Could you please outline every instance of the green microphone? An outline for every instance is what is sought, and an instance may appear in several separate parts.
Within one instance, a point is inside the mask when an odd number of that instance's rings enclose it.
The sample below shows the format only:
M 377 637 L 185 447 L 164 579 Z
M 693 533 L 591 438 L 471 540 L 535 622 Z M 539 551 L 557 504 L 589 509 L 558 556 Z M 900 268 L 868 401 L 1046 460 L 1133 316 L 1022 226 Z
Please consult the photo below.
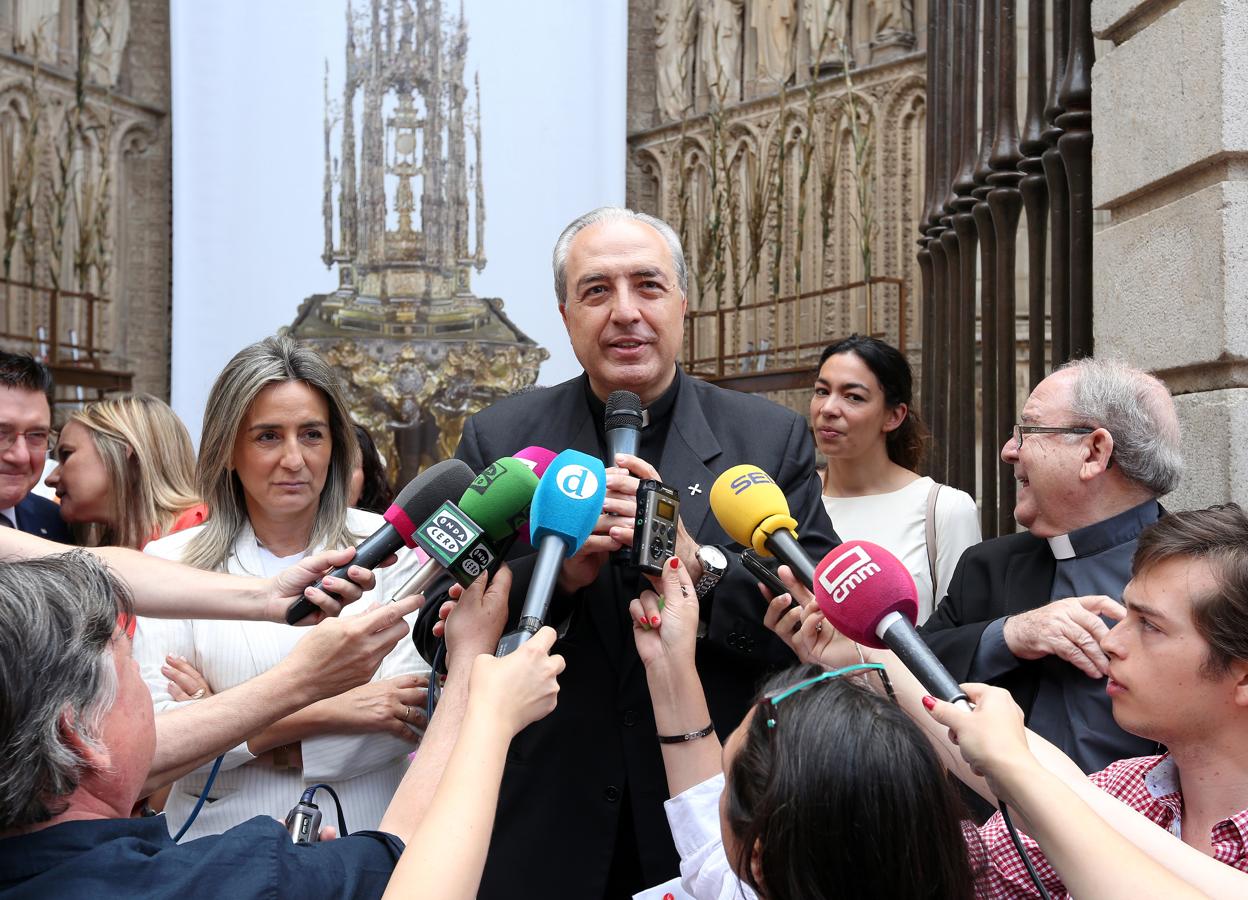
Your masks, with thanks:
M 494 571 L 506 555 L 520 528 L 527 519 L 529 507 L 539 479 L 523 461 L 505 456 L 487 467 L 470 484 L 458 502 L 445 501 L 415 530 L 413 538 L 430 558 L 396 592 L 391 602 L 425 590 L 444 570 L 466 587 L 483 571 Z

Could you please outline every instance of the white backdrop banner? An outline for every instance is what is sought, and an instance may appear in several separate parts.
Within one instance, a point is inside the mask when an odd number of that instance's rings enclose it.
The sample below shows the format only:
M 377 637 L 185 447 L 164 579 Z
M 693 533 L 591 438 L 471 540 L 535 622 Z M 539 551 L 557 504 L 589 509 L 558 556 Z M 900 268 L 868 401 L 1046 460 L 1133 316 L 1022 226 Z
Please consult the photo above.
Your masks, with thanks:
M 219 370 L 237 350 L 291 322 L 302 299 L 335 290 L 338 276 L 322 263 L 323 118 L 327 59 L 330 99 L 343 96 L 347 0 L 174 0 L 172 7 L 174 222 L 172 401 L 198 444 L 204 400 Z M 507 315 L 550 354 L 538 382 L 552 385 L 579 372 L 557 312 L 551 280 L 550 251 L 559 231 L 575 216 L 597 206 L 624 202 L 627 10 L 624 0 L 463 1 L 468 37 L 466 83 L 479 73 L 488 264 L 471 285 L 476 296 L 503 298 Z M 371 0 L 353 0 L 356 15 L 368 13 Z M 458 19 L 458 3 L 446 0 L 444 15 Z

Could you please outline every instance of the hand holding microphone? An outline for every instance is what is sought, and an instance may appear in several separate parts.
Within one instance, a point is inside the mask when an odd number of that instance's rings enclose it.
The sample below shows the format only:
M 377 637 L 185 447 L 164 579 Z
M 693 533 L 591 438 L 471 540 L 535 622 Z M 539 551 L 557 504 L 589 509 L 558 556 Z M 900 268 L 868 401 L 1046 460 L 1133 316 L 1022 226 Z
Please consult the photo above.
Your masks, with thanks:
M 950 703 L 967 705 L 967 697 L 956 681 L 918 635 L 914 626 L 918 610 L 917 592 L 912 576 L 896 557 L 880 546 L 864 541 L 848 541 L 830 551 L 817 566 L 814 589 L 816 600 L 828 622 L 839 632 L 853 642 L 877 649 L 890 649 L 932 696 Z
M 656 664 L 693 667 L 700 616 L 700 608 L 689 572 L 678 557 L 672 557 L 664 567 L 662 575 L 651 579 L 662 594 L 647 590 L 630 602 L 629 611 L 639 657 L 647 668 Z
M 605 466 L 609 468 L 617 465 L 617 457 L 622 454 L 636 457 L 639 452 L 641 431 L 645 419 L 640 398 L 637 394 L 626 390 L 617 390 L 610 394 L 605 404 L 604 433 L 606 444 Z M 627 566 L 632 564 L 631 541 L 612 553 L 612 562 L 617 565 Z
M 405 545 L 414 546 L 413 534 L 418 524 L 426 519 L 443 500 L 461 493 L 473 479 L 472 471 L 460 460 L 446 460 L 433 465 L 417 476 L 403 489 L 383 515 L 386 523 L 357 547 L 353 564 L 371 570 Z M 286 614 L 286 622 L 291 625 L 320 609 L 309 600 L 303 597 L 290 606 Z M 346 579 L 350 565 L 344 565 L 332 571 L 329 577 Z M 320 581 L 312 587 L 322 586 Z
M 982 684 L 965 684 L 964 688 L 974 705 L 974 710 L 940 701 L 925 703 L 933 719 L 948 728 L 950 741 L 957 745 L 963 758 L 976 774 L 987 779 L 994 794 L 1008 801 L 1013 799 L 1007 786 L 998 777 L 1011 768 L 1038 764 L 1028 746 L 1023 712 L 1007 690 Z
M 740 465 L 726 470 L 716 480 L 711 490 L 710 505 L 721 527 L 739 544 L 750 547 L 763 557 L 775 556 L 790 568 L 799 581 L 809 589 L 813 584 L 815 564 L 798 541 L 796 520 L 791 515 L 787 500 L 772 478 L 756 466 Z

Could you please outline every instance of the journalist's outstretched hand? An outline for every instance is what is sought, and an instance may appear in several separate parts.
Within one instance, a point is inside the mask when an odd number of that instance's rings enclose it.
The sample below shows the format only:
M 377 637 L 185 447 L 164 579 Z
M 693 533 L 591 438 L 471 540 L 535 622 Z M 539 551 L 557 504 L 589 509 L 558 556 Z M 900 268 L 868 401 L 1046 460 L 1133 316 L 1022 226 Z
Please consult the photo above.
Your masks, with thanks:
M 416 759 L 382 823 L 382 829 L 398 834 L 409 843 L 390 881 L 385 896 L 404 897 L 418 893 L 445 898 L 475 898 L 489 845 L 507 748 L 516 733 L 554 710 L 564 659 L 550 653 L 557 633 L 546 626 L 518 650 L 502 659 L 492 657 L 506 620 L 510 572 L 504 565 L 487 588 L 484 575 L 462 593 L 445 618 L 448 649 L 447 686 Z
M 201 570 L 121 547 L 85 548 L 108 565 L 125 580 L 133 593 L 137 614 L 157 618 L 233 619 L 283 622 L 287 607 L 304 596 L 321 608 L 321 612 L 305 617 L 298 625 L 309 625 L 339 613 L 342 607 L 358 599 L 376 583 L 371 571 L 354 565 L 348 573 L 352 581 L 328 579 L 324 586 L 339 595 L 339 600 L 311 586 L 326 573 L 354 558 L 354 547 L 325 551 L 308 557 L 271 578 L 256 578 Z M 10 528 L 0 529 L 0 558 L 33 558 L 66 552 L 67 546 Z
M 273 668 L 233 688 L 207 697 L 197 702 L 156 716 L 156 753 L 143 794 L 176 779 L 282 718 L 324 698 L 335 696 L 368 681 L 387 654 L 409 633 L 403 616 L 419 608 L 420 598 L 415 596 L 344 619 L 326 619 L 301 638 L 291 653 Z

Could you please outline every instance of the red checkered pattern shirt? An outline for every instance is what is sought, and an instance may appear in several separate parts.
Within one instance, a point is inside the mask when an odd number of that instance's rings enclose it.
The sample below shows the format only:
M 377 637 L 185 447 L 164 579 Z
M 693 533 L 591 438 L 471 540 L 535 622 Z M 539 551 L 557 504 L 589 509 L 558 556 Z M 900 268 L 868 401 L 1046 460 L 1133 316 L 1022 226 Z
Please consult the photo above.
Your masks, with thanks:
M 1182 812 L 1182 801 L 1177 770 L 1168 754 L 1122 760 L 1088 777 L 1098 787 L 1177 836 Z M 985 900 L 1008 900 L 1039 897 L 1010 838 L 1001 816 L 997 813 L 978 829 L 978 840 L 974 829 L 967 828 L 968 853 L 976 879 L 976 896 Z M 1210 835 L 1214 859 L 1243 871 L 1248 871 L 1248 810 L 1242 810 L 1216 824 Z M 1033 839 L 1019 833 L 1040 878 L 1053 899 L 1070 897 L 1057 873 L 1046 860 Z

